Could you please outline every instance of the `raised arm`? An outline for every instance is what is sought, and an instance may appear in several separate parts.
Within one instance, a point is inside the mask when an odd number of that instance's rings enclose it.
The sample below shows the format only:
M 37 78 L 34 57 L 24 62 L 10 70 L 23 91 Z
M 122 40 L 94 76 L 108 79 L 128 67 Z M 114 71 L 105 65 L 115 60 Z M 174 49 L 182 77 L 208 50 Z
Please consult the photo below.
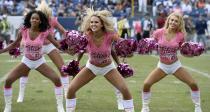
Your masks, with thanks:
M 65 29 L 58 21 L 55 27 L 64 37 L 65 35 L 66 30 Z

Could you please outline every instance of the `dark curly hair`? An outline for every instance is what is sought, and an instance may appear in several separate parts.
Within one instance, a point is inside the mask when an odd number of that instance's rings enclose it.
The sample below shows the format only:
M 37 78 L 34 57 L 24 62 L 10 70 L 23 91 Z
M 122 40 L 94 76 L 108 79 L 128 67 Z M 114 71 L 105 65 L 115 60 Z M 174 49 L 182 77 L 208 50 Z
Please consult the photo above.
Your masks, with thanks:
M 39 15 L 40 19 L 41 22 L 39 26 L 40 32 L 44 32 L 51 27 L 50 26 L 50 25 L 48 20 L 44 13 L 40 11 L 32 10 L 34 11 L 31 11 L 28 13 L 27 14 L 25 17 L 23 25 L 25 26 L 23 27 L 30 28 L 31 27 L 31 23 L 30 22 L 31 16 L 35 13 Z

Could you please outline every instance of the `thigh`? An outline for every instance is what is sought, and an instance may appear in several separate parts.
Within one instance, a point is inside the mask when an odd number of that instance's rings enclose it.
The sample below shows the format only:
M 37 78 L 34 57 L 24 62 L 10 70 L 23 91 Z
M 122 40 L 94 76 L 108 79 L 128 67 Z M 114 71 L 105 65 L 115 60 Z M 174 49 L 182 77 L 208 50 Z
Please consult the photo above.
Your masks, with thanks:
M 159 81 L 166 76 L 165 72 L 160 69 L 161 68 L 157 68 L 153 70 L 147 77 L 144 81 L 144 83 L 147 83 L 152 85 L 153 84 Z
M 70 83 L 70 88 L 73 88 L 77 90 L 83 86 L 96 77 L 88 68 L 84 67 L 73 79 Z
M 114 86 L 119 89 L 119 87 L 124 86 L 126 86 L 126 84 L 124 80 L 124 79 L 117 70 L 118 69 L 114 69 L 112 70 L 105 75 L 104 77 Z
M 187 70 L 182 67 L 178 69 L 174 74 L 174 76 L 185 83 L 189 84 L 193 82 L 195 82 L 195 81 L 192 77 L 187 71 Z
M 59 53 L 60 52 L 56 49 L 52 50 L 48 55 L 49 57 L 59 70 L 61 69 L 62 65 L 64 65 L 64 63 L 63 59 Z
M 9 72 L 7 78 L 6 79 L 11 81 L 12 82 L 16 81 L 16 80 L 22 76 L 24 75 L 22 74 L 28 74 L 30 70 L 30 68 L 28 68 L 25 64 L 21 63 L 19 64 L 13 69 Z
M 39 66 L 36 70 L 38 71 L 44 76 L 50 79 L 50 80 L 54 80 L 54 79 L 58 78 L 58 76 L 54 70 L 45 63 L 43 63 L 43 64 Z

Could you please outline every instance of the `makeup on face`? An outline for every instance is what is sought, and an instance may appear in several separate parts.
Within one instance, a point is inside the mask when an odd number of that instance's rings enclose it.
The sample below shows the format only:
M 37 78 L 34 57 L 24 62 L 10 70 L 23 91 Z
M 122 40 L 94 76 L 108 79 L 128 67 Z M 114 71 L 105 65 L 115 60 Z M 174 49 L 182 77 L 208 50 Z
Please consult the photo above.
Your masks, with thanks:
M 91 17 L 90 26 L 91 30 L 94 32 L 101 30 L 101 29 L 103 26 L 99 17 L 93 16 Z
M 174 29 L 176 29 L 178 27 L 179 23 L 178 17 L 174 16 L 171 16 L 169 20 L 169 28 Z
M 39 15 L 37 13 L 33 13 L 30 20 L 31 26 L 39 26 L 40 22 L 41 23 Z

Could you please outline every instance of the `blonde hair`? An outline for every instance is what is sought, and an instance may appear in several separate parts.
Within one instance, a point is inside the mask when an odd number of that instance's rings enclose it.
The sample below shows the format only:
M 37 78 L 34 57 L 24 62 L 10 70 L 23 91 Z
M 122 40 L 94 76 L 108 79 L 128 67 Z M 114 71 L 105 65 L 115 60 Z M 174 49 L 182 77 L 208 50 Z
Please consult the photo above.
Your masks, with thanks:
M 50 18 L 52 15 L 52 10 L 47 4 L 45 0 L 41 0 L 41 2 L 36 9 L 37 10 L 38 10 L 44 13 L 47 17 L 48 18 Z
M 185 25 L 184 20 L 182 14 L 181 14 L 177 12 L 174 12 L 172 13 L 168 16 L 164 26 L 165 29 L 168 29 L 169 25 L 169 21 L 172 16 L 174 16 L 178 18 L 179 25 L 178 26 L 176 32 L 181 32 L 186 35 Z
M 86 11 L 86 16 L 85 16 L 81 25 L 81 31 L 84 32 L 89 31 L 90 29 L 90 23 L 91 17 L 95 16 L 99 18 L 101 20 L 103 27 L 104 31 L 107 32 L 113 32 L 114 30 L 114 25 L 112 21 L 111 21 L 109 17 L 113 16 L 112 15 L 109 11 L 105 10 L 99 11 L 94 11 L 93 8 L 87 8 Z

